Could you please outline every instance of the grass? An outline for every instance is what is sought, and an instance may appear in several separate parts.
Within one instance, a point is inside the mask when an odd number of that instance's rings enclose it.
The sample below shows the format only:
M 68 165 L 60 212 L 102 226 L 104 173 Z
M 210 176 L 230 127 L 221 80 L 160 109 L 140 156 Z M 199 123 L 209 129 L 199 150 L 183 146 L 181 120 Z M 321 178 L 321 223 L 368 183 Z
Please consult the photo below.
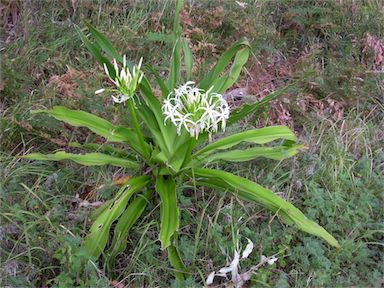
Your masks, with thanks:
M 296 88 L 281 101 L 289 116 L 288 121 L 274 116 L 276 105 L 228 132 L 283 121 L 294 127 L 300 140 L 308 148 L 296 157 L 281 162 L 260 160 L 239 164 L 220 163 L 221 168 L 249 178 L 273 190 L 293 202 L 311 219 L 315 219 L 340 241 L 342 248 L 336 251 L 320 240 L 285 226 L 267 211 L 220 192 L 186 187 L 178 191 L 181 211 L 179 247 L 191 275 L 183 286 L 197 287 L 202 286 L 208 274 L 228 264 L 238 243 L 245 246 L 249 237 L 255 244 L 255 250 L 242 265 L 244 271 L 259 261 L 260 256 L 279 253 L 276 265 L 262 267 L 253 275 L 251 285 L 258 287 L 378 287 L 382 286 L 383 232 L 383 147 L 383 73 L 370 73 L 366 71 L 377 70 L 371 54 L 365 55 L 362 50 L 365 32 L 382 39 L 384 18 L 379 1 L 352 2 L 341 5 L 332 1 L 277 1 L 251 2 L 244 10 L 230 1 L 198 1 L 185 10 L 192 24 L 183 23 L 200 70 L 195 72 L 196 77 L 204 73 L 217 55 L 233 40 L 245 35 L 251 41 L 254 54 L 238 86 L 247 85 L 254 94 L 283 85 L 291 79 L 302 79 Z M 1 6 L 8 24 L 2 28 L 0 107 L 1 115 L 0 193 L 1 201 L 0 249 L 1 265 L 0 286 L 25 287 L 60 286 L 105 287 L 119 282 L 127 286 L 177 286 L 157 238 L 159 224 L 148 219 L 158 219 L 159 208 L 148 204 L 146 217 L 141 218 L 130 234 L 126 251 L 118 257 L 115 269 L 110 272 L 101 265 L 89 266 L 80 278 L 74 250 L 81 242 L 89 226 L 92 207 L 78 207 L 85 198 L 93 202 L 107 200 L 116 190 L 112 179 L 130 172 L 109 167 L 85 168 L 69 162 L 51 163 L 22 160 L 14 157 L 32 151 L 50 151 L 63 147 L 70 141 L 99 141 L 84 129 L 75 129 L 41 116 L 31 116 L 29 110 L 58 104 L 93 112 L 112 120 L 126 121 L 125 114 L 101 95 L 93 94 L 106 81 L 103 71 L 89 56 L 75 32 L 74 25 L 83 26 L 80 19 L 85 18 L 110 37 L 120 53 L 128 53 L 133 60 L 145 54 L 145 60 L 166 72 L 167 60 L 172 48 L 166 37 L 172 24 L 172 2 L 154 1 L 132 1 L 132 5 L 121 1 L 98 2 L 84 1 L 74 6 L 58 1 L 30 4 L 8 1 Z M 305 104 L 305 110 L 296 105 L 300 101 Z

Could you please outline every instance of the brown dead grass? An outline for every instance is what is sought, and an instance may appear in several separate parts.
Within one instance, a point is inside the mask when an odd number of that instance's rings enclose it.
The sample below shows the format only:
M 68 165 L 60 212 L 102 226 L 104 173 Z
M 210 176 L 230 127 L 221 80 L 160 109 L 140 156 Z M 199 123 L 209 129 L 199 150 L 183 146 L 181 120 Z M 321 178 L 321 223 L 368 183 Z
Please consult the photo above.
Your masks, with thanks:
M 79 81 L 87 85 L 87 77 L 86 73 L 77 70 L 68 66 L 67 67 L 67 73 L 60 75 L 54 75 L 49 79 L 48 84 L 56 89 L 63 96 L 72 98 L 76 99 L 80 99 L 81 95 L 76 91 L 79 87 Z

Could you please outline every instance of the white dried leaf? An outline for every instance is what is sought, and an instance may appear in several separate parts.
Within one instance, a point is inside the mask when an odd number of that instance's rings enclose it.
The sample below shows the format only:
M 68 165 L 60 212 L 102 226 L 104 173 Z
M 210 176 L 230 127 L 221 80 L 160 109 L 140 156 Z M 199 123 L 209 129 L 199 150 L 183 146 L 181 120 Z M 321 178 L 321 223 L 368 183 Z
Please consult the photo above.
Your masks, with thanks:
M 253 242 L 249 239 L 247 239 L 248 241 L 248 243 L 246 247 L 243 251 L 242 255 L 242 259 L 244 259 L 248 258 L 251 253 L 253 250 L 254 246 Z
M 237 1 L 235 1 L 241 8 L 245 8 L 247 4 L 248 3 Z
M 235 251 L 234 257 L 230 265 L 231 266 L 221 268 L 219 271 L 219 273 L 224 274 L 231 272 L 232 276 L 232 280 L 233 278 L 233 276 L 238 274 L 238 268 L 240 257 L 240 255 L 238 251 Z
M 83 201 L 79 203 L 79 207 L 92 207 L 96 208 L 102 205 L 104 203 L 100 201 L 90 202 L 86 200 L 83 200 Z
M 274 256 L 271 257 L 269 257 L 267 261 L 267 263 L 270 265 L 272 265 L 279 259 Z
M 206 285 L 211 285 L 213 282 L 215 275 L 215 271 L 214 271 L 212 272 L 208 275 L 208 276 L 206 280 Z

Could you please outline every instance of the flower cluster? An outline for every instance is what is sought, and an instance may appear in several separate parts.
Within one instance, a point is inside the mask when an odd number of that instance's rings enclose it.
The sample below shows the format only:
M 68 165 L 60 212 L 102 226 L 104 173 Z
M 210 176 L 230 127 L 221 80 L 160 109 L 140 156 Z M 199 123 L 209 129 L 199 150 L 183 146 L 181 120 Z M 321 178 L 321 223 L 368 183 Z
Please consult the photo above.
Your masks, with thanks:
M 140 60 L 138 65 L 133 67 L 132 72 L 127 66 L 126 54 L 123 57 L 123 66 L 120 71 L 115 58 L 113 61 L 115 73 L 114 74 L 116 75 L 114 79 L 111 77 L 111 73 L 108 68 L 106 64 L 104 64 L 104 68 L 106 73 L 110 79 L 116 86 L 117 89 L 100 89 L 95 92 L 96 94 L 106 91 L 104 90 L 114 91 L 120 93 L 116 96 L 112 96 L 114 103 L 120 103 L 124 102 L 133 97 L 136 90 L 143 77 L 143 74 L 141 70 L 142 58 Z
M 229 106 L 221 94 L 212 92 L 212 88 L 206 91 L 205 91 L 193 86 L 196 83 L 190 81 L 175 89 L 168 96 L 164 102 L 162 108 L 163 115 L 165 116 L 165 121 L 170 120 L 177 128 L 177 133 L 180 134 L 183 127 L 189 132 L 191 136 L 197 139 L 200 133 L 206 132 L 210 133 L 218 131 L 220 125 L 221 129 L 225 131 L 226 121 L 229 116 Z

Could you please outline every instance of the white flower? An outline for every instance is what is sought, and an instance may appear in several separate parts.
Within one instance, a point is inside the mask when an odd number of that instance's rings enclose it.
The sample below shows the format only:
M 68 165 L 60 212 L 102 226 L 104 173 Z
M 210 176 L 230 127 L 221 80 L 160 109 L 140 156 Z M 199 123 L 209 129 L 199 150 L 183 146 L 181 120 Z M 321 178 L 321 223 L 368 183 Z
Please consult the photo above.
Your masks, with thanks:
M 180 135 L 182 128 L 186 129 L 192 137 L 196 137 L 196 140 L 200 133 L 206 132 L 210 133 L 218 131 L 219 127 L 223 130 L 225 130 L 227 120 L 229 116 L 229 106 L 221 94 L 212 92 L 212 87 L 206 91 L 193 86 L 196 83 L 190 81 L 175 89 L 168 95 L 167 99 L 163 102 L 162 110 L 165 117 L 165 124 L 169 119 L 177 128 L 177 133 Z
M 107 90 L 116 92 L 119 92 L 119 95 L 111 97 L 115 103 L 120 103 L 124 102 L 133 97 L 137 88 L 143 77 L 143 74 L 140 69 L 142 64 L 142 58 L 140 59 L 139 64 L 135 66 L 130 70 L 127 65 L 126 55 L 123 55 L 123 65 L 120 69 L 115 58 L 113 62 L 114 73 L 108 69 L 107 65 L 104 63 L 104 68 L 107 75 L 114 84 L 116 85 L 116 89 L 100 89 L 95 92 L 95 94 L 101 93 Z M 115 78 L 110 76 L 115 74 Z

